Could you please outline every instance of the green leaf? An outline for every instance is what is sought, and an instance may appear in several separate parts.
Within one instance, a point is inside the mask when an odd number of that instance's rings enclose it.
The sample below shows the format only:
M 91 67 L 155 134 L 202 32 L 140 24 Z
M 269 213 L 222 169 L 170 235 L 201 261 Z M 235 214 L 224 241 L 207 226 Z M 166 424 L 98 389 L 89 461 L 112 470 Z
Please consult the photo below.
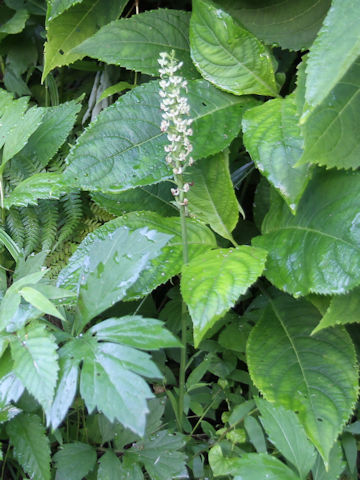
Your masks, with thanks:
M 56 466 L 56 480 L 81 480 L 94 468 L 96 461 L 96 451 L 91 445 L 79 442 L 63 444 L 62 448 L 53 456 Z
M 111 318 L 101 322 L 92 327 L 89 332 L 96 335 L 97 340 L 114 342 L 145 350 L 158 350 L 162 348 L 179 347 L 182 345 L 169 331 L 164 328 L 163 322 L 156 320 L 135 315 L 133 316 L 127 316 L 119 318 Z
M 11 405 L 7 405 L 6 407 L 2 408 L 0 408 L 0 424 L 7 422 L 11 420 L 17 415 L 23 411 L 16 407 Z M 3 459 L 1 458 L 0 458 L 1 461 Z M 1 455 L 2 451 L 0 454 Z
M 20 169 L 29 161 L 40 170 L 47 165 L 48 161 L 54 156 L 66 139 L 74 124 L 81 107 L 80 103 L 74 100 L 54 107 L 43 108 L 44 114 L 40 125 L 30 137 L 22 150 L 12 159 L 11 168 L 16 168 Z
M 13 370 L 13 361 L 10 354 L 10 350 L 8 348 L 1 357 L 0 368 L 0 406 L 3 407 L 10 404 L 11 401 L 17 402 L 23 393 L 24 391 L 24 387 L 22 383 L 14 373 Z
M 217 4 L 221 5 L 225 9 L 237 20 L 261 40 L 270 45 L 275 44 L 280 45 L 283 49 L 298 50 L 309 47 L 312 43 L 331 3 L 331 0 L 320 0 L 315 2 L 312 0 L 299 0 L 295 2 L 292 0 L 285 0 L 280 3 L 276 0 L 258 0 L 254 2 L 251 0 L 217 0 Z
M 220 88 L 236 95 L 254 94 L 274 96 L 278 96 L 271 56 L 265 46 L 251 33 L 241 26 L 226 12 L 209 0 L 194 0 L 190 26 L 190 42 L 192 59 L 203 77 Z
M 64 174 L 67 182 L 80 185 L 83 189 L 105 193 L 115 193 L 135 187 L 159 182 L 172 176 L 172 170 L 166 165 L 164 147 L 168 142 L 166 134 L 160 131 L 161 115 L 158 81 L 154 81 L 138 87 L 119 98 L 117 102 L 99 114 L 96 119 L 80 137 L 67 158 L 69 164 Z M 192 125 L 193 133 L 193 159 L 205 158 L 226 148 L 239 132 L 242 113 L 245 109 L 254 105 L 256 101 L 248 97 L 240 98 L 221 92 L 203 80 L 188 82 L 188 96 L 191 117 L 195 120 Z
M 265 275 L 276 287 L 297 296 L 309 294 L 311 292 L 322 294 L 342 294 L 359 285 L 360 254 L 359 245 L 359 219 L 360 199 L 358 192 L 360 174 L 340 171 L 319 171 L 311 181 L 299 204 L 296 216 L 291 215 L 286 205 L 277 194 L 272 200 L 271 208 L 263 224 L 263 235 L 252 240 L 254 245 L 269 251 Z
M 39 417 L 33 414 L 21 413 L 7 424 L 6 429 L 8 435 L 11 443 L 14 447 L 14 456 L 29 477 L 38 480 L 50 480 L 50 450 L 49 441 L 44 428 Z
M 156 433 L 143 441 L 135 443 L 137 444 L 125 453 L 128 457 L 138 462 L 143 464 L 149 475 L 152 480 L 167 480 L 170 478 L 187 478 L 185 463 L 186 458 L 184 453 L 180 451 L 184 446 L 184 440 L 181 434 L 173 434 L 166 430 L 164 430 Z
M 339 442 L 336 442 L 331 451 L 329 465 L 328 470 L 326 470 L 322 458 L 318 455 L 314 466 L 312 470 L 313 480 L 338 480 L 345 467 L 345 463 L 343 461 L 343 457 L 341 447 Z
M 120 461 L 116 455 L 112 450 L 107 450 L 105 454 L 101 458 L 99 462 L 99 466 L 97 480 L 118 480 L 122 479 L 122 475 L 123 471 Z
M 256 403 L 261 415 L 261 421 L 269 437 L 269 439 L 284 457 L 295 466 L 300 478 L 306 478 L 315 461 L 316 456 L 314 448 L 309 441 L 306 436 L 304 429 L 295 413 L 286 409 L 279 405 L 275 406 L 262 399 L 257 399 Z
M 232 240 L 231 233 L 237 224 L 239 215 L 239 207 L 233 187 L 229 170 L 229 163 L 228 152 L 222 152 L 212 157 L 201 160 L 195 163 L 185 175 L 186 182 L 194 182 L 187 195 L 189 202 L 189 212 L 196 218 L 205 223 L 210 225 L 213 230 L 225 238 Z
M 105 89 L 97 100 L 97 104 L 101 102 L 103 100 L 115 94 L 119 94 L 125 90 L 130 90 L 136 86 L 125 81 L 121 81 Z
M 146 227 L 130 232 L 128 227 L 123 226 L 108 235 L 105 239 L 97 239 L 89 251 L 89 257 L 86 257 L 82 267 L 78 305 L 83 325 L 100 313 L 113 305 L 124 297 L 131 286 L 136 282 L 143 271 L 149 267 L 151 260 L 159 256 L 163 247 L 169 242 L 171 236 L 159 232 Z
M 57 377 L 58 367 L 56 350 L 57 346 L 52 335 L 47 332 L 44 325 L 38 324 L 19 331 L 12 339 L 11 346 L 11 352 L 14 362 L 14 372 L 22 382 L 27 389 L 36 399 L 45 410 L 50 407 L 54 393 Z
M 244 422 L 244 426 L 250 441 L 253 445 L 258 453 L 266 453 L 267 451 L 264 433 L 262 429 L 257 420 L 253 417 L 249 415 L 245 417 Z
M 31 287 L 24 287 L 19 292 L 22 297 L 29 303 L 42 312 L 60 319 L 64 321 L 66 320 L 61 313 L 57 310 L 53 303 L 48 300 L 47 297 L 35 288 Z
M 47 5 L 48 3 L 47 20 L 50 21 L 54 19 L 54 18 L 58 16 L 66 10 L 78 3 L 80 3 L 84 0 L 48 0 Z
M 18 9 L 11 18 L 3 23 L 0 27 L 0 41 L 9 34 L 13 34 L 20 33 L 25 27 L 26 22 L 29 17 L 29 12 L 25 9 Z
M 360 59 L 357 59 L 344 76 L 329 93 L 319 106 L 315 108 L 307 118 L 303 128 L 303 133 L 305 142 L 304 153 L 297 165 L 302 165 L 306 163 L 313 163 L 330 168 L 334 167 L 338 168 L 355 169 L 360 166 L 360 143 L 357 126 L 360 120 Z
M 334 296 L 331 300 L 329 306 L 320 322 L 313 331 L 312 335 L 325 328 L 332 327 L 338 325 L 345 325 L 351 323 L 360 323 L 360 288 L 357 288 L 346 295 Z
M 350 416 L 357 398 L 357 370 L 354 346 L 347 332 L 341 328 L 324 330 L 313 336 L 310 335 L 321 314 L 313 306 L 304 300 L 297 301 L 290 297 L 283 296 L 269 303 L 249 336 L 247 348 L 247 357 L 249 370 L 252 380 L 268 401 L 294 411 L 305 428 L 307 435 L 319 451 L 326 465 L 328 465 L 330 451 L 338 435 Z
M 102 26 L 117 18 L 122 12 L 128 1 L 124 0 L 117 1 L 113 0 L 84 0 L 81 3 L 77 3 L 65 10 L 63 9 L 61 14 L 56 16 L 50 14 L 46 21 L 47 41 L 45 45 L 44 62 L 44 67 L 42 81 L 46 78 L 48 74 L 53 68 L 70 64 L 83 57 L 84 55 L 72 53 L 71 50 L 96 32 Z
M 143 270 L 139 278 L 127 293 L 126 298 L 128 300 L 140 297 L 149 293 L 155 288 L 180 272 L 183 265 L 181 227 L 179 217 L 169 217 L 165 218 L 151 212 L 134 212 L 111 221 L 96 230 L 85 238 L 71 258 L 68 265 L 60 274 L 58 280 L 58 285 L 78 292 L 82 272 L 90 251 L 94 248 L 99 239 L 103 239 L 120 227 L 125 225 L 131 232 L 140 228 L 145 228 L 172 236 L 167 245 L 163 248 L 162 253 L 158 258 L 153 260 L 149 270 Z M 216 246 L 214 237 L 208 228 L 192 219 L 187 219 L 188 239 L 188 251 L 190 259 Z
M 257 480 L 261 479 L 274 480 L 300 480 L 297 475 L 275 457 L 265 454 L 248 453 L 238 457 L 227 458 L 223 456 L 220 445 L 213 446 L 209 453 L 209 462 L 212 470 L 215 476 L 233 475 L 234 480 Z
M 160 52 L 170 52 L 174 49 L 177 60 L 183 62 L 182 73 L 186 78 L 193 78 L 198 76 L 190 58 L 189 44 L 188 40 L 190 13 L 180 10 L 159 9 L 147 11 L 131 17 L 117 20 L 103 27 L 94 35 L 73 49 L 73 52 L 98 59 L 109 64 L 114 64 L 128 69 L 137 71 L 154 76 L 158 76 L 159 65 L 158 60 Z M 102 47 L 107 44 L 106 50 Z
M 303 153 L 303 141 L 298 123 L 297 107 L 293 95 L 284 99 L 274 99 L 254 108 L 247 110 L 244 115 L 243 122 L 244 143 L 256 166 L 262 173 L 279 192 L 287 203 L 292 212 L 295 213 L 297 206 L 310 178 L 309 167 L 293 168 Z
M 320 31 L 317 38 L 310 49 L 307 65 L 306 92 L 305 97 L 308 104 L 314 107 L 321 104 L 347 71 L 360 54 L 360 39 L 358 33 L 358 24 L 357 20 L 360 15 L 360 3 L 356 0 L 333 0 L 331 6 Z
M 194 328 L 194 342 L 197 347 L 205 334 L 235 303 L 241 294 L 245 293 L 248 287 L 252 285 L 263 271 L 266 257 L 266 251 L 259 249 L 254 249 L 248 246 L 241 246 L 236 248 L 211 250 L 197 257 L 184 266 L 181 279 L 181 289 L 184 300 L 188 305 Z

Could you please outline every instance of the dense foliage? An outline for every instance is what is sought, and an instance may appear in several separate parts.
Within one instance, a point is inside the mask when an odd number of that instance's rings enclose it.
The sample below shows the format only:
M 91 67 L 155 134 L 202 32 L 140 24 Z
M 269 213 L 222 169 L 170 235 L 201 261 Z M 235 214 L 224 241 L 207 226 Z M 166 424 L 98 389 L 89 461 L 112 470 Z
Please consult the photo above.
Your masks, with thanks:
M 190 2 L 175 0 L 5 0 L 0 3 L 0 299 L 0 440 L 3 448 L 0 479 L 73 480 L 152 479 L 323 480 L 356 479 L 359 436 L 357 358 L 359 354 L 360 288 L 360 93 L 360 3 L 356 0 L 194 0 Z M 171 139 L 164 121 L 158 60 L 162 51 L 181 62 L 185 115 L 189 107 L 192 159 L 185 171 L 165 159 Z

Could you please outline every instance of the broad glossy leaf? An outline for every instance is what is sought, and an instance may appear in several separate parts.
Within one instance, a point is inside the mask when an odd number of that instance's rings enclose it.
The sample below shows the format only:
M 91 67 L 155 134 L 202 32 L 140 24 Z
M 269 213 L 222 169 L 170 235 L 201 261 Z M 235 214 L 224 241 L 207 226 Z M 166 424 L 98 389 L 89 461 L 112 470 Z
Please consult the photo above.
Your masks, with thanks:
M 69 8 L 78 3 L 80 3 L 84 0 L 52 0 L 50 1 L 48 0 L 47 5 L 48 3 L 47 20 L 49 21 L 53 20 L 56 17 L 62 13 Z
M 185 175 L 186 181 L 194 183 L 187 194 L 189 202 L 189 211 L 191 215 L 205 223 L 210 225 L 213 230 L 225 238 L 232 240 L 231 232 L 233 231 L 238 221 L 239 215 L 239 205 L 234 190 L 229 170 L 229 165 L 228 152 L 221 152 L 215 156 L 197 161 Z
M 180 347 L 181 343 L 167 330 L 164 327 L 164 323 L 158 320 L 148 318 L 144 318 L 135 314 L 134 316 L 127 316 L 119 318 L 111 318 L 96 324 L 88 331 L 95 335 L 98 340 L 114 342 L 145 350 L 157 350 L 163 348 Z
M 8 435 L 11 443 L 14 447 L 13 453 L 15 458 L 30 477 L 39 480 L 50 480 L 50 451 L 49 440 L 40 419 L 37 415 L 25 413 L 21 413 L 7 424 L 6 429 Z
M 88 190 L 106 193 L 115 193 L 135 187 L 159 182 L 171 177 L 172 173 L 165 161 L 164 146 L 168 143 L 166 135 L 160 131 L 161 115 L 158 81 L 154 81 L 138 87 L 124 95 L 114 104 L 99 114 L 97 118 L 80 137 L 67 158 L 68 166 L 64 174 L 67 181 Z M 194 159 L 203 158 L 216 153 L 227 147 L 239 132 L 241 124 L 241 117 L 244 110 L 256 104 L 255 100 L 248 97 L 238 98 L 218 90 L 205 81 L 197 80 L 188 83 L 188 97 L 191 116 L 194 120 L 192 127 L 194 133 L 192 137 Z
M 360 165 L 360 149 L 359 130 L 358 126 L 360 121 L 360 58 L 353 63 L 344 76 L 329 93 L 319 106 L 313 110 L 307 118 L 303 128 L 303 133 L 305 142 L 304 153 L 297 165 L 313 163 L 330 168 L 334 167 L 338 168 L 355 169 Z
M 99 466 L 97 478 L 99 480 L 118 480 L 122 479 L 123 470 L 119 459 L 116 455 L 112 450 L 107 450 L 101 458 L 99 462 Z
M 56 173 L 40 173 L 31 176 L 19 184 L 4 201 L 4 206 L 8 209 L 14 206 L 19 206 L 36 205 L 39 199 L 46 199 L 50 198 L 57 199 L 62 195 L 71 191 L 71 185 L 70 187 L 63 182 L 62 174 Z
M 330 451 L 336 439 L 352 412 L 358 394 L 356 356 L 351 339 L 345 330 L 341 328 L 324 330 L 311 337 L 311 333 L 320 318 L 319 312 L 309 303 L 304 300 L 297 301 L 290 297 L 284 296 L 270 302 L 249 336 L 247 348 L 247 356 L 249 371 L 254 383 L 268 401 L 294 411 L 305 428 L 307 435 L 319 451 L 326 464 L 328 464 Z
M 75 122 L 77 114 L 80 112 L 81 104 L 77 101 L 70 101 L 57 106 L 44 108 L 44 114 L 40 125 L 30 137 L 22 150 L 12 159 L 10 168 L 22 169 L 29 161 L 36 166 L 40 171 L 56 153 L 66 139 L 72 128 Z
M 105 239 L 98 238 L 91 247 L 81 267 L 81 273 L 78 304 L 82 324 L 86 323 L 97 315 L 113 305 L 124 297 L 129 289 L 139 278 L 143 271 L 150 267 L 151 261 L 160 255 L 164 246 L 168 244 L 171 236 L 146 227 L 131 232 L 127 226 L 120 226 L 113 232 L 108 234 Z
M 165 218 L 151 212 L 134 212 L 109 222 L 87 236 L 80 245 L 70 260 L 68 266 L 63 269 L 58 278 L 58 285 L 75 291 L 79 290 L 81 273 L 90 251 L 99 240 L 104 239 L 121 226 L 129 228 L 131 232 L 142 227 L 172 236 L 168 243 L 163 249 L 160 256 L 152 261 L 150 269 L 142 271 L 140 277 L 128 291 L 126 296 L 127 300 L 143 296 L 150 292 L 159 285 L 168 281 L 171 277 L 180 273 L 183 262 L 182 251 L 181 225 L 179 217 L 169 217 Z M 187 219 L 188 239 L 188 250 L 190 259 L 216 246 L 215 238 L 209 229 L 194 220 Z
M 310 49 L 307 66 L 306 92 L 305 96 L 307 103 L 314 107 L 322 103 L 330 92 L 345 74 L 351 65 L 360 54 L 360 38 L 358 32 L 358 24 L 357 20 L 360 15 L 360 3 L 356 0 L 333 0 L 331 6 L 320 31 L 317 38 Z
M 296 208 L 310 178 L 309 166 L 303 166 L 299 168 L 293 168 L 303 153 L 303 140 L 298 122 L 297 108 L 293 95 L 283 99 L 275 99 L 246 111 L 242 120 L 245 146 L 257 167 L 262 173 L 279 192 L 287 203 L 292 212 L 296 213 Z
M 244 246 L 233 248 L 212 250 L 198 256 L 183 267 L 181 282 L 181 290 L 184 300 L 188 305 L 194 328 L 194 339 L 195 347 L 199 344 L 207 331 L 234 305 L 236 301 L 255 281 L 264 269 L 266 254 L 265 250 Z
M 251 33 L 234 20 L 232 16 L 211 1 L 207 0 L 194 0 L 190 28 L 190 37 L 191 55 L 195 65 L 203 77 L 220 88 L 236 95 L 255 94 L 262 95 L 277 96 L 277 91 L 272 60 L 267 48 Z
M 137 71 L 154 76 L 158 76 L 159 65 L 158 60 L 160 52 L 170 52 L 174 50 L 177 60 L 183 62 L 181 73 L 190 79 L 198 76 L 190 58 L 189 43 L 189 27 L 190 13 L 180 10 L 159 9 L 147 11 L 131 17 L 117 20 L 103 27 L 94 35 L 86 40 L 74 49 L 73 52 L 98 59 L 109 64 L 115 64 L 128 69 Z M 108 45 L 105 50 L 103 45 Z
M 35 398 L 45 410 L 51 405 L 56 383 L 58 370 L 57 355 L 56 351 L 57 345 L 52 335 L 47 332 L 44 325 L 39 324 L 34 326 L 30 326 L 18 332 L 11 341 L 11 352 L 14 362 L 14 372 L 26 388 Z
M 316 455 L 314 448 L 307 438 L 304 429 L 296 415 L 293 411 L 287 410 L 280 405 L 276 406 L 269 403 L 262 399 L 257 399 L 256 403 L 261 415 L 261 421 L 269 437 L 269 439 L 285 458 L 295 466 L 301 479 L 306 478 L 315 461 Z
M 345 463 L 343 460 L 343 456 L 341 447 L 339 442 L 336 442 L 331 451 L 328 471 L 326 471 L 322 458 L 318 455 L 316 462 L 312 470 L 313 480 L 338 480 L 345 467 Z
M 320 28 L 325 15 L 331 3 L 331 0 L 320 0 L 315 2 L 312 0 L 284 0 L 280 2 L 277 0 L 258 0 L 255 2 L 252 0 L 217 0 L 217 4 L 221 5 L 225 9 L 246 28 L 267 44 L 278 44 L 284 49 L 299 50 L 310 46 L 315 38 L 317 32 Z
M 84 0 L 80 3 L 77 3 L 66 10 L 60 15 L 47 18 L 46 26 L 47 34 L 47 41 L 45 44 L 43 80 L 53 68 L 69 64 L 83 57 L 84 55 L 72 53 L 71 50 L 96 32 L 102 26 L 117 18 L 122 12 L 128 1 L 128 0 Z
M 252 240 L 254 245 L 265 249 L 269 252 L 265 274 L 270 281 L 277 287 L 296 296 L 309 294 L 310 292 L 324 294 L 343 294 L 360 284 L 359 272 L 360 266 L 359 233 L 360 225 L 359 209 L 360 201 L 358 190 L 360 176 L 359 172 L 318 171 L 309 184 L 299 204 L 296 216 L 291 215 L 286 205 L 279 196 L 273 197 L 271 208 L 263 224 L 263 235 Z
M 360 288 L 357 288 L 346 295 L 341 295 L 332 297 L 330 304 L 323 317 L 312 333 L 315 333 L 325 328 L 352 323 L 360 323 Z
M 223 456 L 220 445 L 216 445 L 210 450 L 209 457 L 210 466 L 215 476 L 232 475 L 234 480 L 257 480 L 261 479 L 272 480 L 300 480 L 298 476 L 283 463 L 275 457 L 270 455 L 251 453 L 245 454 L 240 457 L 235 457 L 227 458 Z
M 96 450 L 91 445 L 79 442 L 63 444 L 62 448 L 53 456 L 56 466 L 56 480 L 81 480 L 94 468 L 96 461 Z

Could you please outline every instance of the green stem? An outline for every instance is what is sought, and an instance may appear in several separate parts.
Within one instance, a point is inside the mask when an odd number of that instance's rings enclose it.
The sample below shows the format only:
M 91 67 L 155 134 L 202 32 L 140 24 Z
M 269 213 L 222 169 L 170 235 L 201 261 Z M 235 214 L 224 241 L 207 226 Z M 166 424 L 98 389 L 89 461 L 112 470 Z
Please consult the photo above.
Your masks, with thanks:
M 5 218 L 4 199 L 4 186 L 2 174 L 0 174 L 0 200 L 1 214 L 1 218 L 3 225 L 5 222 Z

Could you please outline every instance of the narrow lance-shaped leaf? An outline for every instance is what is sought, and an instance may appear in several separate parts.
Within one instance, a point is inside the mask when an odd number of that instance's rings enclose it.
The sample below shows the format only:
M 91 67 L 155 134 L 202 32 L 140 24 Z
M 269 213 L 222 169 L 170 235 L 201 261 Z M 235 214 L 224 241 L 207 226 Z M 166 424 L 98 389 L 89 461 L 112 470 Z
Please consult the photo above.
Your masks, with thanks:
M 327 466 L 332 446 L 352 412 L 358 395 L 357 369 L 355 350 L 350 337 L 344 329 L 340 328 L 324 330 L 313 336 L 310 335 L 321 315 L 311 304 L 304 300 L 295 301 L 292 297 L 284 296 L 270 302 L 253 329 L 249 337 L 247 347 L 247 356 L 249 371 L 254 383 L 268 401 L 294 411 L 305 428 L 307 435 L 319 452 Z
M 265 265 L 266 255 L 265 250 L 244 246 L 233 248 L 212 250 L 196 257 L 183 268 L 181 280 L 181 290 L 184 300 L 188 305 L 194 328 L 194 342 L 197 347 L 208 330 L 233 306 L 241 294 L 245 293 L 247 289 L 261 274 Z
M 191 55 L 194 62 L 203 77 L 220 88 L 236 95 L 252 94 L 277 96 L 277 89 L 271 57 L 266 47 L 251 33 L 234 20 L 232 16 L 210 0 L 193 0 L 193 10 L 190 25 L 190 35 Z
M 67 158 L 68 166 L 64 173 L 65 181 L 82 187 L 87 190 L 115 193 L 135 187 L 159 182 L 172 176 L 172 170 L 166 165 L 164 147 L 168 142 L 166 134 L 159 129 L 162 118 L 160 107 L 159 84 L 155 81 L 135 88 L 123 96 L 109 108 L 99 114 L 96 119 L 80 137 Z M 241 117 L 245 109 L 255 105 L 257 101 L 248 97 L 238 98 L 220 91 L 203 80 L 188 81 L 188 96 L 191 117 L 194 121 L 192 125 L 193 132 L 192 141 L 194 149 L 192 153 L 194 159 L 200 159 L 214 154 L 226 148 L 240 131 Z

